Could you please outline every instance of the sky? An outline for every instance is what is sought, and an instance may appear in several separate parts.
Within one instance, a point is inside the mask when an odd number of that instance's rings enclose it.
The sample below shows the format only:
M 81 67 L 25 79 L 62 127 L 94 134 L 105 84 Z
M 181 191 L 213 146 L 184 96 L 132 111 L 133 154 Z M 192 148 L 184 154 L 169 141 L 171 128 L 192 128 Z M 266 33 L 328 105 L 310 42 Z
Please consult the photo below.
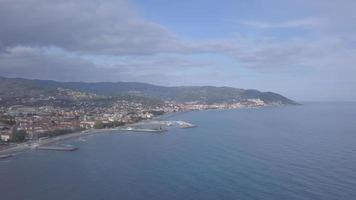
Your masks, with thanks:
M 0 0 L 0 76 L 55 80 L 60 81 L 84 81 L 88 82 L 109 81 L 130 81 L 151 83 L 165 86 L 200 85 L 227 86 L 276 92 L 298 101 L 356 101 L 356 11 L 356 0 L 269 0 L 222 0 L 218 1 L 208 0 L 74 0 Z

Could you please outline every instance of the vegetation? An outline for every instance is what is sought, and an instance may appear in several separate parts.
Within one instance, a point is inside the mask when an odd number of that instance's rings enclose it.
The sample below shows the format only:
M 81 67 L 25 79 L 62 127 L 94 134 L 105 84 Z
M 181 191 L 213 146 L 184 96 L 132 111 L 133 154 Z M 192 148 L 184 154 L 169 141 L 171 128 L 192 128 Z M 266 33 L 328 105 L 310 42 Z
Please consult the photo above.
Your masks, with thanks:
M 95 129 L 111 128 L 112 128 L 125 125 L 125 123 L 117 121 L 113 121 L 115 122 L 109 122 L 105 123 L 101 122 L 97 122 L 94 126 Z
M 51 132 L 46 132 L 41 134 L 41 137 L 52 137 L 68 134 L 80 131 L 83 129 L 56 129 L 58 130 L 49 131 Z
M 14 142 L 21 143 L 19 142 L 24 142 L 26 140 L 26 136 L 27 134 L 25 130 L 18 130 L 20 131 L 15 131 L 12 135 L 11 141 Z
M 154 116 L 163 115 L 164 113 L 164 111 L 150 111 Z
M 142 83 L 126 82 L 118 82 L 114 83 L 106 82 L 93 83 L 77 82 L 62 82 L 38 80 L 18 79 L 4 78 L 0 77 L 0 97 L 3 99 L 2 104 L 6 105 L 6 103 L 14 105 L 19 102 L 13 101 L 18 98 L 47 97 L 54 96 L 56 100 L 38 102 L 45 104 L 50 104 L 66 106 L 71 106 L 79 100 L 76 94 L 81 94 L 80 101 L 97 104 L 101 106 L 109 104 L 117 100 L 124 100 L 141 103 L 147 105 L 160 105 L 162 101 L 191 102 L 197 102 L 209 104 L 218 103 L 231 103 L 240 102 L 251 98 L 255 99 L 259 98 L 267 103 L 290 104 L 297 104 L 293 101 L 276 93 L 268 92 L 262 92 L 255 90 L 250 90 L 228 87 L 197 86 L 189 87 L 165 87 Z M 63 92 L 58 92 L 58 88 L 64 88 Z
M 1 116 L 0 117 L 0 123 L 3 123 L 7 125 L 14 125 L 16 122 L 14 118 L 14 117 L 9 116 L 5 115 Z

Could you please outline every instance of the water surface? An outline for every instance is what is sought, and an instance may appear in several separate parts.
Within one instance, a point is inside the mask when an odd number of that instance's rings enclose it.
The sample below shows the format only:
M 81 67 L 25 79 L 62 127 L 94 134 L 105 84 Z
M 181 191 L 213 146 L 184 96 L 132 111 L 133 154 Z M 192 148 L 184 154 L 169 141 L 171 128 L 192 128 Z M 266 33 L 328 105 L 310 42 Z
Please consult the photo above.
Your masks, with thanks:
M 131 134 L 105 133 L 63 142 L 79 147 L 78 151 L 68 152 L 30 151 L 9 160 L 0 161 L 0 189 L 1 199 L 52 200 L 72 199 L 79 200 L 117 199 L 152 200 L 179 200 L 183 199 L 202 200 L 216 199 L 247 200 L 258 199 L 283 200 L 288 199 L 309 200 L 350 200 L 356 198 L 356 103 L 314 103 L 299 106 L 217 111 L 209 111 L 181 113 L 168 117 L 174 120 L 185 120 L 200 126 L 192 129 L 173 128 L 165 134 L 143 133 Z

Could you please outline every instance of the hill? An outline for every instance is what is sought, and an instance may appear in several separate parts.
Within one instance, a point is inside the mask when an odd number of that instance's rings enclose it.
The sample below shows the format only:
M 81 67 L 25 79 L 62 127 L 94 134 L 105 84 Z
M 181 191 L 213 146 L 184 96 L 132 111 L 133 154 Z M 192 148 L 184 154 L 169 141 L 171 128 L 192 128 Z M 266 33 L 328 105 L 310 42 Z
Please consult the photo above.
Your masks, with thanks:
M 83 96 L 87 95 L 93 97 L 121 97 L 126 96 L 154 99 L 158 99 L 166 101 L 173 101 L 181 103 L 190 102 L 196 102 L 208 104 L 219 103 L 227 103 L 240 102 L 249 99 L 259 99 L 269 104 L 292 105 L 296 105 L 297 103 L 279 94 L 271 92 L 261 92 L 257 90 L 250 90 L 228 87 L 198 86 L 191 86 L 169 87 L 152 85 L 152 84 L 132 82 L 99 82 L 95 83 L 79 82 L 61 82 L 46 80 L 34 80 L 18 78 L 8 78 L 0 77 L 0 98 L 5 99 L 31 97 L 46 97 L 53 96 L 59 98 L 63 97 L 63 89 L 71 91 L 70 93 L 81 92 Z M 62 92 L 59 92 L 59 87 Z

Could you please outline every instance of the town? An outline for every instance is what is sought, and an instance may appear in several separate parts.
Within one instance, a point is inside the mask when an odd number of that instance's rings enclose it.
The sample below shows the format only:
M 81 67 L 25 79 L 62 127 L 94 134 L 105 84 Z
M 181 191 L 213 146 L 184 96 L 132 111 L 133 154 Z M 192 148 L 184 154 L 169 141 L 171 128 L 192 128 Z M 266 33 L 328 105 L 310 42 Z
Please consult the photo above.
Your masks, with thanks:
M 267 105 L 259 99 L 251 99 L 247 101 L 235 103 L 205 104 L 197 102 L 190 102 L 184 103 L 166 102 L 158 104 L 153 104 L 143 103 L 125 100 L 118 100 L 107 105 L 101 106 L 81 103 L 76 105 L 67 107 L 51 106 L 32 106 L 20 105 L 4 106 L 0 107 L 0 128 L 1 144 L 6 146 L 9 142 L 18 143 L 30 140 L 36 140 L 43 137 L 52 137 L 84 130 L 89 129 L 99 129 L 116 127 L 151 119 L 162 114 L 183 111 L 217 109 L 233 109 L 247 107 L 258 107 Z

